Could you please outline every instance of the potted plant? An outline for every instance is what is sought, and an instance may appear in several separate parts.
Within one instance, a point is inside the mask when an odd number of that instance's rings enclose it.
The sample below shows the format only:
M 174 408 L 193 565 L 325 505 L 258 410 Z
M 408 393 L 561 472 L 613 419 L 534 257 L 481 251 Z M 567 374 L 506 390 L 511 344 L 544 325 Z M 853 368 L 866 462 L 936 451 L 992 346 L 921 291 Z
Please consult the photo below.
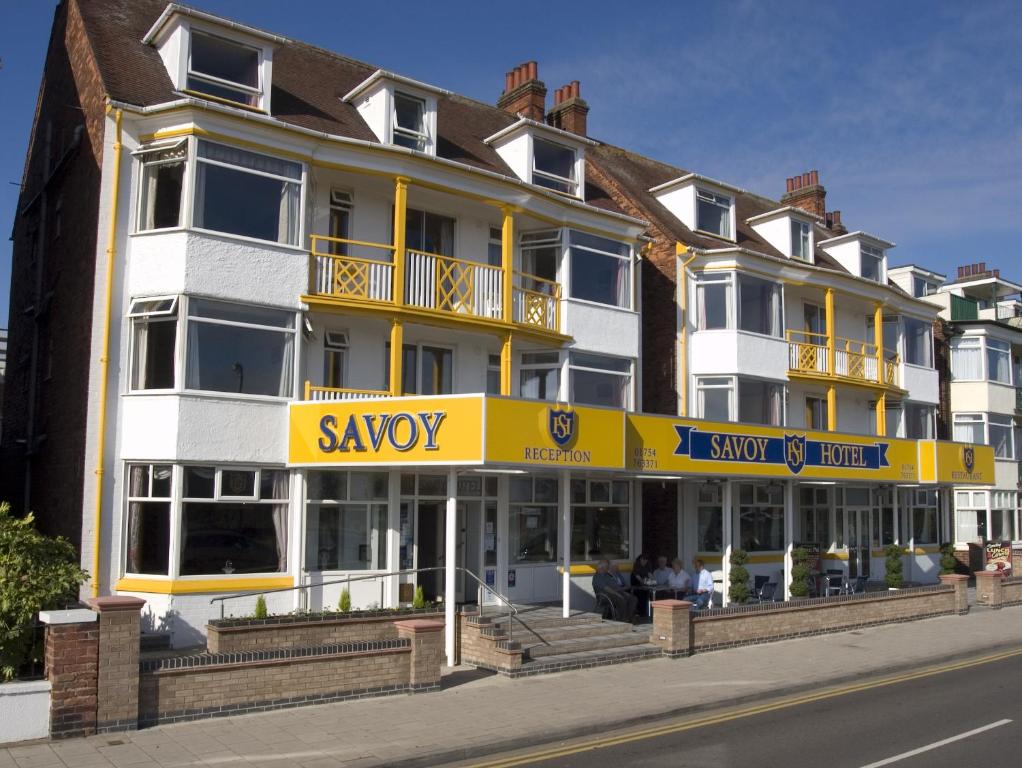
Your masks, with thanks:
M 809 595 L 810 588 L 809 581 L 811 577 L 811 570 L 809 564 L 810 554 L 807 548 L 801 547 L 797 547 L 792 552 L 792 564 L 790 591 L 791 597 L 796 598 L 803 598 Z
M 422 586 L 416 586 L 412 604 L 413 609 L 421 609 L 425 607 L 426 603 Z
M 730 601 L 739 604 L 747 602 L 750 596 L 749 585 L 748 587 L 749 575 L 748 570 L 744 567 L 748 560 L 748 555 L 745 550 L 737 548 L 732 551 L 730 558 L 729 584 L 728 593 Z
M 885 547 L 885 580 L 889 589 L 895 590 L 901 588 L 904 582 L 903 575 L 902 549 L 900 545 L 892 544 Z
M 958 561 L 954 554 L 954 547 L 952 543 L 946 542 L 940 546 L 941 555 L 940 560 L 940 575 L 956 574 L 958 567 Z
M 266 619 L 268 616 L 268 611 L 266 601 L 264 595 L 259 595 L 257 598 L 254 611 L 254 619 Z
M 349 589 L 343 588 L 340 594 L 338 605 L 338 610 L 343 613 L 351 613 L 351 601 Z

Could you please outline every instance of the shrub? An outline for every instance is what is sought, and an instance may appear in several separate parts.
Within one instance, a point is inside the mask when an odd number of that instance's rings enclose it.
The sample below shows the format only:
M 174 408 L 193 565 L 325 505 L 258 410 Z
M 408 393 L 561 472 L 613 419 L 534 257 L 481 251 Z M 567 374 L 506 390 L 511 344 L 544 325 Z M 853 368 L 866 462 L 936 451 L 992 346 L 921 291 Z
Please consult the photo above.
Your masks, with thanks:
M 889 588 L 900 588 L 903 584 L 903 566 L 902 557 L 903 551 L 900 545 L 892 544 L 885 547 L 885 579 L 886 583 Z
M 412 607 L 416 609 L 420 609 L 425 607 L 426 603 L 422 586 L 417 586 L 414 595 L 412 603 Z
M 254 619 L 266 619 L 268 616 L 268 611 L 266 601 L 264 595 L 259 595 L 256 601 L 254 615 Z
M 957 572 L 958 565 L 958 561 L 954 554 L 954 547 L 952 543 L 948 542 L 941 545 L 940 550 L 941 554 L 940 563 L 940 572 L 942 575 L 953 574 Z
M 793 564 L 791 574 L 790 594 L 794 598 L 800 598 L 809 596 L 809 581 L 811 577 L 811 571 L 809 565 L 810 553 L 805 547 L 797 547 L 792 552 L 792 558 Z
M 42 535 L 34 528 L 34 516 L 30 513 L 21 519 L 11 516 L 9 504 L 0 502 L 0 680 L 12 680 L 39 649 L 32 648 L 33 627 L 38 611 L 60 608 L 77 601 L 77 588 L 89 577 L 80 567 L 77 554 L 72 544 L 62 537 L 53 538 Z
M 338 603 L 338 610 L 341 612 L 347 613 L 351 611 L 351 599 L 349 590 L 346 588 L 341 591 Z
M 748 570 L 744 567 L 748 560 L 748 555 L 745 550 L 737 548 L 732 551 L 730 558 L 729 585 L 728 589 L 729 601 L 737 603 L 746 603 L 751 595 L 748 584 L 749 578 Z

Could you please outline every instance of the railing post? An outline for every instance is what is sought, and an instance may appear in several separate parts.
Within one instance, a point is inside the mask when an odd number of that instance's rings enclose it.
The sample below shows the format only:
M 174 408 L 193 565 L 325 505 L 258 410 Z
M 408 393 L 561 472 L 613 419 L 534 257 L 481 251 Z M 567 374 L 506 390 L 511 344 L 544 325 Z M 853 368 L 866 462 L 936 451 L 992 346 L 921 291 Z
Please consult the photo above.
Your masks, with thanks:
M 883 312 L 882 303 L 876 302 L 874 309 L 874 335 L 875 351 L 877 362 L 877 381 L 882 384 L 885 383 L 884 368 L 883 327 Z
M 508 331 L 505 336 L 501 351 L 500 386 L 502 396 L 512 396 L 512 371 L 513 349 L 513 336 L 512 332 Z
M 400 396 L 402 392 L 402 386 L 403 374 L 402 370 L 403 358 L 403 322 L 395 317 L 392 321 L 390 340 L 390 369 L 389 394 L 394 397 Z
M 394 233 L 393 240 L 394 252 L 393 295 L 392 299 L 397 306 L 403 306 L 405 302 L 406 217 L 407 211 L 407 185 L 409 181 L 406 177 L 395 177 L 394 218 Z
M 877 398 L 876 409 L 876 433 L 878 437 L 886 437 L 886 393 L 881 392 Z
M 827 340 L 827 356 L 828 374 L 832 376 L 835 375 L 835 360 L 836 356 L 835 337 L 834 298 L 834 293 L 832 288 L 825 289 L 825 329 Z
M 513 284 L 514 266 L 513 262 L 514 240 L 514 216 L 510 207 L 504 206 L 502 210 L 503 217 L 502 228 L 501 253 L 503 300 L 503 320 L 508 323 L 513 323 Z
M 304 385 L 304 400 L 307 401 L 311 400 L 311 380 L 305 380 Z

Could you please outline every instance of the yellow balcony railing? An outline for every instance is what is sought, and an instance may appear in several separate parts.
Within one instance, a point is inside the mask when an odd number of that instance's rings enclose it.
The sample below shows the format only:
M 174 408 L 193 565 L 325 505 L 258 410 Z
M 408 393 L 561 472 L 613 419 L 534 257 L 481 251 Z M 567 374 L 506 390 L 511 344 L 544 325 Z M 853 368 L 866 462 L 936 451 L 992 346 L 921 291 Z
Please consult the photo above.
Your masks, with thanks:
M 392 258 L 394 249 L 391 245 L 312 235 L 310 283 L 310 293 L 315 294 L 362 301 L 391 303 L 393 299 L 393 269 Z
M 391 396 L 389 391 L 345 388 L 336 388 L 312 385 L 310 381 L 306 381 L 304 389 L 304 401 L 333 401 L 363 399 L 377 399 Z
M 422 251 L 409 250 L 406 257 L 405 278 L 405 303 L 410 306 L 439 311 L 492 319 L 502 319 L 503 313 L 502 268 Z
M 793 373 L 814 374 L 858 381 L 878 383 L 897 387 L 900 358 L 897 353 L 886 349 L 882 350 L 882 357 L 878 357 L 876 345 L 868 342 L 840 337 L 834 337 L 833 354 L 833 366 L 831 362 L 829 339 L 825 334 L 790 329 L 786 333 L 789 349 L 789 371 Z
M 557 332 L 559 328 L 559 319 L 561 292 L 560 283 L 526 273 L 515 271 L 512 299 L 512 316 L 515 323 Z

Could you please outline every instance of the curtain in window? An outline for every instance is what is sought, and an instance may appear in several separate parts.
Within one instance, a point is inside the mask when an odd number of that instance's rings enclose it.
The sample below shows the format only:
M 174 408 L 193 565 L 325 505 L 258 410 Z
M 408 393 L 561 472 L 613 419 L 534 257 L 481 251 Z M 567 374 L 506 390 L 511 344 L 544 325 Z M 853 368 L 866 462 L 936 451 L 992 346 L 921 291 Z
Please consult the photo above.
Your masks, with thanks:
M 136 318 L 132 320 L 135 328 L 135 346 L 133 362 L 133 377 L 132 387 L 136 389 L 147 389 L 147 372 L 149 324 L 145 318 Z
M 983 379 L 981 350 L 979 347 L 965 346 L 954 346 L 951 351 L 952 375 L 953 379 L 968 380 L 979 380 Z
M 781 388 L 778 386 L 769 386 L 768 391 L 769 425 L 780 425 L 783 423 L 782 416 L 782 405 Z
M 278 225 L 278 235 L 277 242 L 285 244 L 297 243 L 297 230 L 299 214 L 300 192 L 300 186 L 296 184 L 286 183 L 282 184 Z
M 697 309 L 698 313 L 697 328 L 704 331 L 707 327 L 706 298 L 707 292 L 705 286 L 697 286 Z
M 988 380 L 1004 383 L 1011 383 L 1010 358 L 1007 348 L 1003 348 L 989 342 L 987 346 L 988 368 Z
M 630 297 L 629 263 L 625 260 L 621 260 L 616 277 L 616 306 L 627 308 L 631 306 Z
M 292 362 L 293 358 L 294 338 L 294 334 L 286 334 L 281 364 L 279 396 L 284 397 L 291 397 L 293 389 L 293 366 Z
M 273 506 L 272 516 L 276 539 L 276 547 L 278 559 L 278 572 L 286 572 L 287 568 L 288 533 L 288 512 L 289 504 L 286 500 L 289 499 L 289 473 L 284 471 L 274 473 L 273 492 L 274 498 L 285 500 Z
M 129 506 L 128 535 L 128 546 L 126 570 L 130 573 L 140 573 L 142 566 L 141 562 L 142 512 L 142 503 L 132 501 Z M 133 498 L 148 496 L 147 487 L 148 471 L 138 471 L 137 467 L 132 467 L 129 472 L 129 496 Z

